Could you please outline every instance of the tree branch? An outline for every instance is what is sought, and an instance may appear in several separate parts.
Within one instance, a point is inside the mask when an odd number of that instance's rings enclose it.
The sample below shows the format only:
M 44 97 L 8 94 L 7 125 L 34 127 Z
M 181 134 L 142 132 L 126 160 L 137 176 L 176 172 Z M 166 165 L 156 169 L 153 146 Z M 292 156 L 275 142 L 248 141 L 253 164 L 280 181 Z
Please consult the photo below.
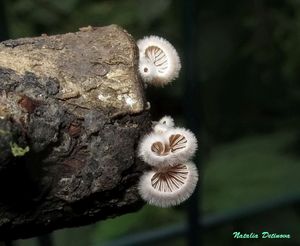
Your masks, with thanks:
M 140 136 L 150 129 L 151 124 L 149 114 L 145 108 L 145 101 L 142 84 L 137 73 L 138 54 L 136 45 L 132 37 L 119 27 L 113 25 L 101 28 L 83 27 L 80 32 L 54 36 L 46 36 L 5 41 L 0 44 L 0 240 L 34 236 L 64 227 L 79 226 L 140 209 L 143 204 L 138 195 L 136 183 L 145 166 L 136 157 L 135 150 Z

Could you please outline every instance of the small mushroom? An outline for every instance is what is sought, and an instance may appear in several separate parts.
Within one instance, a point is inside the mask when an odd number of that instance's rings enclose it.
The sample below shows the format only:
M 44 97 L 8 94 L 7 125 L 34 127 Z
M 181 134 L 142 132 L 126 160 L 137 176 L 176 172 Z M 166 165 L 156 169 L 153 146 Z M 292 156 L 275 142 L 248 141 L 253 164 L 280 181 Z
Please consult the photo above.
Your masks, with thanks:
M 137 43 L 139 50 L 139 58 L 140 56 L 139 65 L 139 71 L 144 81 L 149 84 L 156 86 L 163 86 L 169 83 L 178 77 L 181 68 L 181 64 L 180 59 L 176 50 L 171 43 L 164 39 L 160 37 L 154 36 L 149 36 L 137 41 Z
M 162 134 L 167 131 L 171 128 L 175 127 L 174 126 L 174 121 L 172 117 L 170 116 L 166 116 L 162 117 L 159 121 L 154 124 L 153 128 L 154 132 Z
M 163 132 L 153 132 L 145 136 L 141 141 L 139 145 L 139 150 L 138 154 L 144 161 L 150 165 L 157 167 L 164 167 L 169 165 L 173 165 L 179 162 L 184 162 L 188 160 L 193 157 L 197 148 L 197 140 L 194 134 L 190 131 L 186 129 L 182 128 L 171 128 Z
M 141 197 L 148 203 L 160 207 L 168 207 L 177 205 L 181 203 L 190 197 L 194 190 L 197 184 L 198 178 L 197 168 L 193 162 L 187 162 L 178 164 L 164 168 L 158 169 L 153 170 L 146 173 L 141 177 L 139 184 L 139 190 Z

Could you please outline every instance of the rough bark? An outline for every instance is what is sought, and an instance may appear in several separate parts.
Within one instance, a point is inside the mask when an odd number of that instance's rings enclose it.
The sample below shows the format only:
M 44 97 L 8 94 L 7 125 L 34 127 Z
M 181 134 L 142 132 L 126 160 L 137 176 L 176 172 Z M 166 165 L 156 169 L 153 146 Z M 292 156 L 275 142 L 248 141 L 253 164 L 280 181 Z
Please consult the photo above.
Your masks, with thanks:
M 136 157 L 136 147 L 139 139 L 150 127 L 149 114 L 145 106 L 143 87 L 137 72 L 138 51 L 133 38 L 119 27 L 113 25 L 100 28 L 84 27 L 78 33 L 11 40 L 0 43 L 0 239 L 14 239 L 33 236 L 63 227 L 78 226 L 137 210 L 143 205 L 138 195 L 136 183 L 145 166 Z

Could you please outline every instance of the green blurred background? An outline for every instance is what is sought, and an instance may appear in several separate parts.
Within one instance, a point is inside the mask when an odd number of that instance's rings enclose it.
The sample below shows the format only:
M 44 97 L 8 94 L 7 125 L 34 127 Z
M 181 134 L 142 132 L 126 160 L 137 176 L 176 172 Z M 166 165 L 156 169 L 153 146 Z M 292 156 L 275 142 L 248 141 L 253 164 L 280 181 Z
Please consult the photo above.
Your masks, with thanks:
M 197 70 L 196 82 L 199 97 L 193 99 L 198 113 L 193 116 L 200 119 L 198 134 L 200 145 L 201 175 L 199 205 L 204 217 L 221 213 L 230 213 L 251 205 L 287 196 L 300 196 L 300 20 L 300 0 L 251 0 L 247 1 L 221 0 L 198 0 L 196 14 L 196 42 L 195 46 Z M 186 56 L 185 32 L 189 25 L 185 20 L 183 10 L 184 0 L 127 0 L 107 1 L 85 0 L 0 0 L 0 35 L 2 39 L 73 32 L 84 26 L 101 26 L 118 23 L 137 39 L 147 35 L 153 34 L 167 38 L 177 49 L 182 58 Z M 300 245 L 300 214 L 299 203 L 277 210 L 269 211 L 234 224 L 230 223 L 204 232 L 203 245 Z M 176 223 L 186 221 L 186 203 L 176 208 L 164 209 L 146 206 L 138 212 L 111 219 L 80 228 L 59 230 L 51 234 L 55 246 L 99 246 L 111 240 Z M 163 89 L 147 88 L 147 99 L 151 102 L 154 121 L 164 115 L 172 115 L 178 124 L 184 126 L 188 120 L 185 111 L 185 100 L 195 95 L 188 95 L 185 90 L 185 77 L 188 72 L 187 63 L 183 59 L 183 70 L 178 80 Z M 267 231 L 275 233 L 289 233 L 293 238 L 289 240 L 232 240 L 232 232 L 238 230 L 249 233 Z M 183 236 L 159 242 L 155 245 L 187 245 Z M 17 246 L 38 246 L 37 238 L 13 242 Z

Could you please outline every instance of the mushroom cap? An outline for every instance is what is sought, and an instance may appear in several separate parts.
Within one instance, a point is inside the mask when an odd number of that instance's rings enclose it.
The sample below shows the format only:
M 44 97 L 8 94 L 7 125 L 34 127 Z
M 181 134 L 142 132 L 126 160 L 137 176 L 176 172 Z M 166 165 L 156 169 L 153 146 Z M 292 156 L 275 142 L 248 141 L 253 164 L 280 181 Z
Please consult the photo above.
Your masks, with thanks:
M 147 163 L 152 166 L 157 167 L 165 167 L 170 165 L 174 165 L 178 163 L 183 163 L 192 158 L 195 153 L 197 149 L 197 140 L 194 134 L 190 131 L 186 129 L 182 128 L 173 128 L 169 129 L 165 129 L 161 132 L 153 132 L 143 137 L 139 145 L 138 155 Z
M 140 179 L 139 186 L 139 192 L 142 198 L 148 203 L 155 206 L 162 207 L 169 207 L 177 205 L 181 203 L 190 197 L 194 190 L 197 184 L 198 178 L 197 168 L 193 162 L 187 162 L 183 164 L 178 164 L 162 169 L 158 169 L 146 172 Z
M 142 39 L 138 40 L 137 43 L 139 50 L 140 61 L 140 65 L 143 64 L 145 59 L 149 60 L 155 68 L 155 73 L 151 74 L 153 75 L 151 79 L 147 78 L 146 82 L 153 85 L 158 86 L 163 86 L 169 83 L 178 77 L 181 68 L 181 64 L 180 59 L 176 50 L 172 44 L 166 40 L 160 37 L 156 36 L 147 36 Z

